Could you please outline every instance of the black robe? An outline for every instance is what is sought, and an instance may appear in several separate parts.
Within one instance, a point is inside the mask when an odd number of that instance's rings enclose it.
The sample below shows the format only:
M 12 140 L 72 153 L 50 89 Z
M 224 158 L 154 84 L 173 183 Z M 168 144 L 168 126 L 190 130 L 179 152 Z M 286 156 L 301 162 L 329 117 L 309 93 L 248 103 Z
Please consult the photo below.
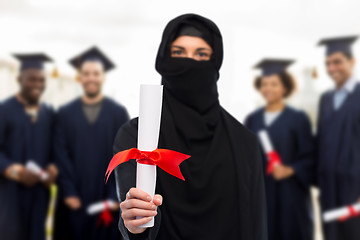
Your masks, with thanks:
M 105 186 L 104 179 L 104 175 L 107 166 L 112 155 L 112 143 L 119 127 L 128 120 L 128 114 L 124 107 L 107 98 L 103 98 L 101 109 L 99 115 L 94 123 L 90 123 L 86 117 L 82 107 L 82 100 L 79 98 L 60 108 L 56 118 L 56 131 L 55 142 L 56 162 L 59 168 L 60 173 L 59 178 L 59 207 L 57 211 L 56 232 L 57 239 L 72 239 L 67 235 L 69 234 L 76 240 L 84 239 L 89 240 L 94 239 L 118 239 L 120 235 L 117 228 L 116 221 L 108 227 L 97 224 L 99 214 L 90 216 L 86 213 L 86 208 L 91 204 L 109 199 L 117 201 L 115 182 L 114 178 L 110 178 L 108 183 Z M 64 198 L 71 196 L 79 197 L 82 203 L 81 210 L 73 211 L 63 204 Z M 116 220 L 118 212 L 113 214 Z
M 43 104 L 40 107 L 37 120 L 34 124 L 26 113 L 24 107 L 16 97 L 11 97 L 3 102 L 0 108 L 0 207 L 0 239 L 5 240 L 45 240 L 45 223 L 49 200 L 49 190 L 40 183 L 32 187 L 28 187 L 4 177 L 3 173 L 8 166 L 12 164 L 17 163 L 25 165 L 28 160 L 32 160 L 38 164 L 41 168 L 46 168 L 48 164 L 52 162 L 52 151 L 54 112 L 51 108 Z
M 290 107 L 286 107 L 283 111 L 274 121 L 271 125 L 266 126 L 264 120 L 264 107 L 258 110 L 248 116 L 244 124 L 257 135 L 260 130 L 266 130 L 271 140 L 273 146 L 280 156 L 284 165 L 290 166 L 296 171 L 294 175 L 286 179 L 277 182 L 272 175 L 265 175 L 265 185 L 267 201 L 269 240 L 309 240 L 313 239 L 313 217 L 310 189 L 310 186 L 313 182 L 315 172 L 313 155 L 314 147 L 314 140 L 312 135 L 310 122 L 305 113 L 296 110 Z M 264 166 L 266 166 L 268 160 L 263 151 Z
M 203 174 L 201 169 L 191 169 L 191 162 L 184 161 L 180 166 L 182 173 L 187 181 L 183 182 L 157 168 L 158 174 L 156 192 L 164 197 L 163 205 L 158 208 L 158 214 L 155 218 L 155 226 L 139 236 L 129 234 L 121 218 L 119 224 L 124 239 L 219 239 L 235 239 L 224 236 L 219 238 L 217 233 L 231 226 L 230 230 L 238 234 L 236 239 L 249 240 L 267 240 L 266 223 L 266 213 L 262 163 L 256 137 L 229 114 L 225 110 L 221 109 L 220 117 L 224 127 L 220 130 L 228 137 L 219 140 L 229 144 L 229 152 L 224 154 L 225 158 L 216 160 L 219 167 L 213 176 L 213 181 L 221 181 L 229 178 L 225 175 L 232 175 L 232 171 L 227 173 L 222 163 L 233 169 L 235 180 L 213 191 L 229 190 L 223 197 L 237 200 L 232 215 L 237 215 L 237 222 L 230 222 L 225 219 L 216 218 L 217 209 L 224 209 L 220 202 L 215 207 L 213 212 L 202 212 L 201 208 L 212 202 L 211 196 L 209 199 L 199 196 L 186 195 L 180 196 L 175 193 L 182 190 L 183 186 L 187 186 L 187 190 L 189 194 L 194 191 L 206 191 L 207 185 L 202 183 L 190 182 Z M 128 162 L 122 164 L 116 168 L 116 175 L 119 199 L 122 202 L 130 188 L 136 186 L 136 163 L 133 159 Z M 114 145 L 114 153 L 137 146 L 137 119 L 133 119 L 121 128 L 118 133 Z M 172 130 L 163 124 L 160 130 L 159 148 L 168 148 L 179 151 L 177 144 L 165 141 L 171 134 Z M 175 212 L 166 205 L 174 206 L 174 203 L 169 203 L 167 198 L 169 194 L 179 197 L 174 210 L 178 209 L 180 204 L 188 202 L 183 212 Z M 164 181 L 173 186 L 173 193 L 162 192 Z M 174 235 L 170 235 L 169 229 L 175 228 L 178 232 Z M 172 227 L 170 222 L 181 224 Z M 187 221 L 193 225 L 190 230 Z M 202 162 L 206 164 L 204 155 Z M 232 237 L 233 233 L 225 233 Z M 195 172 L 198 176 L 190 175 Z M 209 154 L 217 154 L 216 151 Z M 191 199 L 190 203 L 186 199 Z M 208 179 L 210 185 L 211 179 Z
M 360 197 L 360 100 L 360 84 L 358 83 L 351 94 L 350 92 L 342 105 L 338 110 L 334 110 L 333 105 L 334 91 L 329 91 L 323 95 L 320 102 L 319 119 L 317 142 L 317 168 L 318 182 L 320 190 L 320 196 L 322 212 L 357 202 Z M 360 218 L 354 218 L 342 223 L 338 222 L 328 223 L 324 224 L 324 233 L 327 240 L 354 240 L 360 238 Z

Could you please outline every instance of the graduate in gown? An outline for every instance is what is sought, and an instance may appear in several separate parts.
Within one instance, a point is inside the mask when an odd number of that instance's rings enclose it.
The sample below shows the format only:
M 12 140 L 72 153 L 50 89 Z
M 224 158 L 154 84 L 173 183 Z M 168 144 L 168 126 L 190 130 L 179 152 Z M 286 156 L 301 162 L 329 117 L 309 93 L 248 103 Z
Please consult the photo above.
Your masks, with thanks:
M 357 37 L 350 36 L 332 39 L 324 39 L 319 43 L 326 46 L 326 66 L 328 74 L 335 84 L 335 88 L 324 93 L 321 98 L 320 103 L 317 142 L 317 179 L 320 190 L 321 207 L 323 212 L 329 210 L 351 204 L 359 201 L 360 195 L 360 106 L 360 85 L 354 75 L 354 70 L 355 60 L 350 47 Z M 341 222 L 324 223 L 324 228 L 325 240 L 351 240 L 360 239 L 360 217 Z
M 131 160 L 116 167 L 116 177 L 122 212 L 119 224 L 124 239 L 143 239 L 180 240 L 191 239 L 263 240 L 267 239 L 265 197 L 261 157 L 256 137 L 220 106 L 218 98 L 217 83 L 223 56 L 222 36 L 216 25 L 210 20 L 195 14 L 185 14 L 170 21 L 164 31 L 156 61 L 156 70 L 160 73 L 164 87 L 164 96 L 159 141 L 159 147 L 192 155 L 179 166 L 186 181 L 176 178 L 157 167 L 157 176 L 156 195 L 153 199 L 141 190 L 136 188 L 136 160 Z M 114 145 L 114 153 L 137 146 L 137 117 L 123 126 L 118 132 Z M 156 214 L 154 227 L 146 229 L 139 227 L 150 220 Z M 146 217 L 136 220 L 137 216 Z
M 52 108 L 40 102 L 40 98 L 46 86 L 45 74 L 43 70 L 44 62 L 52 60 L 44 54 L 19 54 L 14 56 L 21 61 L 20 73 L 18 79 L 20 90 L 16 95 L 11 97 L 3 102 L 0 107 L 0 204 L 1 208 L 0 213 L 0 239 L 5 240 L 45 240 L 45 223 L 49 200 L 49 187 L 55 180 L 58 171 L 52 162 L 52 149 L 54 114 Z M 26 165 L 28 161 L 33 161 L 45 171 L 46 171 L 49 177 L 46 181 L 41 181 L 40 177 L 27 169 Z
M 266 102 L 266 106 L 259 109 L 250 114 L 246 119 L 245 125 L 258 136 L 260 131 L 265 130 L 269 137 L 274 149 L 280 157 L 281 162 L 275 166 L 272 172 L 264 171 L 267 203 L 268 223 L 269 240 L 309 240 L 313 239 L 313 225 L 310 186 L 314 178 L 314 161 L 313 157 L 314 143 L 309 120 L 306 114 L 302 111 L 292 108 L 285 103 L 285 99 L 291 94 L 295 87 L 295 83 L 293 77 L 286 71 L 286 67 L 292 63 L 292 61 L 280 59 L 265 59 L 259 63 L 256 67 L 262 69 L 262 76 L 255 79 L 255 87 L 262 95 Z M 268 169 L 268 159 L 263 147 L 262 150 L 265 169 Z
M 61 107 L 56 117 L 56 133 L 55 140 L 56 161 L 59 167 L 60 206 L 57 211 L 56 234 L 57 239 L 94 240 L 106 239 L 108 240 L 121 238 L 115 220 L 108 225 L 102 214 L 90 215 L 85 211 L 89 205 L 107 200 L 117 201 L 115 182 L 113 177 L 105 186 L 104 179 L 104 174 L 112 154 L 112 145 L 117 131 L 128 119 L 128 114 L 125 108 L 102 94 L 101 87 L 104 81 L 106 72 L 114 68 L 113 64 L 96 46 L 69 61 L 79 72 L 79 79 L 84 91 L 84 95 Z M 119 216 L 119 204 L 108 206 L 114 217 Z

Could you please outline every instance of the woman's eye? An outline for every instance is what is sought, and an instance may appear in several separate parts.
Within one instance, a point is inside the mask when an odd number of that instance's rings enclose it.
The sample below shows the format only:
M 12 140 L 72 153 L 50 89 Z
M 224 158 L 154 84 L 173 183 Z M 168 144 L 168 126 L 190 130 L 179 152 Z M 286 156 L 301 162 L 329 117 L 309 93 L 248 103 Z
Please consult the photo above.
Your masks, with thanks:
M 183 53 L 183 51 L 179 50 L 174 50 L 173 52 L 172 50 L 172 55 L 182 55 Z
M 198 55 L 200 57 L 208 57 L 208 54 L 203 52 L 199 52 Z

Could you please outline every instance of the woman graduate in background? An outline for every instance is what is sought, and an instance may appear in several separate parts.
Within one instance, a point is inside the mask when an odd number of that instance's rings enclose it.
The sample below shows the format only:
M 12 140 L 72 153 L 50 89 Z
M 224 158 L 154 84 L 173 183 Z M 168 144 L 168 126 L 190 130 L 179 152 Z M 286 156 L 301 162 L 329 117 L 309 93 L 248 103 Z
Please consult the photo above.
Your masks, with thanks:
M 286 105 L 285 100 L 293 91 L 295 87 L 295 83 L 293 77 L 285 71 L 286 67 L 292 63 L 292 61 L 282 60 L 264 60 L 255 67 L 262 68 L 263 74 L 255 80 L 255 87 L 262 95 L 266 102 L 266 106 L 259 109 L 254 112 L 247 117 L 245 124 L 252 131 L 257 134 L 262 130 L 266 131 L 273 146 L 275 152 L 279 155 L 281 162 L 274 166 L 273 170 L 269 169 L 266 173 L 265 182 L 268 216 L 268 224 L 269 240 L 309 240 L 313 239 L 313 234 L 312 211 L 310 193 L 310 185 L 313 179 L 313 138 L 310 123 L 307 115 L 303 112 L 295 109 Z M 265 165 L 263 166 L 268 166 L 268 160 L 264 155 Z
M 221 107 L 218 99 L 217 82 L 223 57 L 222 37 L 216 25 L 208 19 L 194 14 L 187 14 L 178 17 L 169 22 L 163 34 L 156 61 L 156 70 L 160 73 L 164 87 L 164 95 L 159 144 L 159 148 L 165 148 L 189 154 L 191 158 L 183 162 L 180 167 L 186 182 L 176 178 L 158 168 L 156 195 L 152 204 L 150 196 L 135 187 L 136 161 L 132 160 L 117 167 L 116 176 L 122 211 L 119 227 L 125 239 L 170 239 L 175 240 L 194 239 L 267 240 L 265 200 L 261 157 L 256 137 Z M 114 145 L 114 153 L 137 146 L 137 119 L 133 119 L 119 129 Z M 138 227 L 151 219 L 155 214 L 155 227 L 146 229 Z M 137 216 L 146 217 L 141 219 L 136 219 Z

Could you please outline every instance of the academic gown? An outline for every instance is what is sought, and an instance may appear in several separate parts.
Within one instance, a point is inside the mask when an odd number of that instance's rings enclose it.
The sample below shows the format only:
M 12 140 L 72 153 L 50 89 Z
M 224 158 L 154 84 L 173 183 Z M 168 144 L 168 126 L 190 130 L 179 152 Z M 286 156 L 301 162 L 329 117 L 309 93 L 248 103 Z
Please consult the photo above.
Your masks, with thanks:
M 95 122 L 91 124 L 87 119 L 82 107 L 82 100 L 79 98 L 60 108 L 56 118 L 56 133 L 55 140 L 56 161 L 59 167 L 59 178 L 60 194 L 56 232 L 56 238 L 61 239 L 71 239 L 69 235 L 76 240 L 87 239 L 85 240 L 112 239 L 120 239 L 120 234 L 115 220 L 108 228 L 98 221 L 99 214 L 89 216 L 86 212 L 87 207 L 91 204 L 103 201 L 109 199 L 117 201 L 115 181 L 113 176 L 105 185 L 104 178 L 107 166 L 112 157 L 112 146 L 116 133 L 120 126 L 128 120 L 128 115 L 126 109 L 122 106 L 107 98 L 103 98 L 101 109 Z M 80 197 L 82 205 L 80 210 L 73 211 L 63 204 L 65 197 Z M 118 212 L 111 213 L 115 219 L 118 217 Z
M 246 240 L 267 240 L 266 214 L 264 184 L 262 176 L 262 171 L 261 158 L 256 137 L 222 108 L 219 115 L 224 125 L 223 131 L 229 138 L 229 152 L 232 156 L 231 161 L 227 163 L 233 167 L 236 179 L 233 183 L 229 184 L 234 190 L 224 194 L 224 197 L 234 198 L 238 198 L 237 206 L 233 209 L 234 213 L 238 215 L 238 220 L 235 224 L 239 235 L 237 239 Z M 189 232 L 188 225 L 183 223 L 182 220 L 194 221 L 192 219 L 199 219 L 193 227 L 194 234 L 200 234 L 199 229 L 208 232 L 203 234 L 208 236 L 212 232 L 217 233 L 233 223 L 219 220 L 214 223 L 208 223 L 208 227 L 204 226 L 206 212 L 198 216 L 199 209 L 205 209 L 208 204 L 212 202 L 211 196 L 206 198 L 200 196 L 183 212 L 174 212 L 170 216 L 167 205 L 171 205 L 167 196 L 175 193 L 169 192 L 162 192 L 163 186 L 161 175 L 168 174 L 157 168 L 157 172 L 158 176 L 156 186 L 156 193 L 164 196 L 163 205 L 158 208 L 154 227 L 148 229 L 142 234 L 135 235 L 128 232 L 121 217 L 119 221 L 119 228 L 125 240 L 132 239 L 160 240 L 164 239 L 228 239 L 227 237 L 219 238 L 215 236 L 206 238 L 199 237 L 182 237 L 185 232 Z M 116 168 L 117 192 L 118 190 L 119 201 L 124 201 L 127 193 L 131 188 L 136 186 L 136 160 L 131 160 L 120 165 Z M 138 146 L 137 145 L 137 136 L 138 118 L 128 121 L 119 131 L 114 142 L 114 153 Z M 167 146 L 172 145 L 171 149 L 178 151 L 176 144 L 168 141 L 171 129 L 167 128 L 164 124 L 161 124 L 159 142 L 159 148 L 170 148 Z M 189 173 L 189 169 L 190 165 L 180 165 L 180 168 L 185 178 L 185 182 L 192 178 Z M 166 225 L 171 223 L 175 223 L 177 230 L 176 236 L 168 236 L 169 232 Z M 214 181 L 223 181 L 218 177 L 228 174 L 219 168 L 217 173 L 212 176 Z M 169 182 L 172 182 L 174 190 L 181 185 L 173 176 L 169 176 Z M 199 187 L 204 183 L 190 183 L 188 186 L 188 195 L 192 190 L 192 185 L 198 185 L 199 191 L 207 186 Z M 175 205 L 192 198 L 194 196 L 183 195 L 179 201 Z M 166 122 L 164 118 L 164 105 L 163 108 L 162 123 Z M 199 175 L 202 173 L 199 169 L 195 169 Z M 211 213 L 215 214 L 217 209 L 214 209 Z M 221 191 L 222 189 L 215 189 L 212 191 Z M 223 186 L 223 188 L 229 188 L 229 186 Z M 223 208 L 219 204 L 218 208 Z M 225 158 L 223 161 L 230 160 Z M 197 205 L 200 201 L 201 205 Z M 190 208 L 197 208 L 193 210 Z
M 275 149 L 279 154 L 284 165 L 290 166 L 296 171 L 294 175 L 286 179 L 279 181 L 275 180 L 272 175 L 265 175 L 265 185 L 267 201 L 269 240 L 308 240 L 313 239 L 313 225 L 310 186 L 314 177 L 314 168 L 313 153 L 314 143 L 310 123 L 306 114 L 287 106 L 274 121 L 271 125 L 266 126 L 264 120 L 264 108 L 259 109 L 247 117 L 245 124 L 248 128 L 256 134 L 261 130 L 266 130 Z M 263 149 L 264 169 L 266 169 L 267 161 Z
M 27 187 L 17 182 L 8 179 L 3 176 L 5 169 L 12 164 L 16 163 L 25 165 L 28 160 L 36 162 L 40 167 L 45 168 L 52 160 L 52 139 L 54 114 L 51 108 L 43 104 L 40 107 L 36 123 L 32 123 L 23 106 L 15 96 L 4 101 L 0 108 L 0 204 L 1 208 L 0 213 L 0 239 L 5 240 L 40 240 L 45 239 L 45 223 L 49 199 L 49 190 L 39 183 L 32 187 Z
M 334 110 L 333 105 L 333 100 L 335 91 L 327 91 L 321 98 L 320 104 L 319 119 L 317 142 L 317 165 L 318 183 L 321 191 L 320 196 L 322 212 L 357 202 L 360 197 L 360 94 L 360 85 L 358 82 L 353 92 L 349 94 L 338 110 Z M 327 240 L 339 240 L 360 239 L 360 218 L 353 218 L 343 223 L 335 222 L 324 224 L 324 232 Z

